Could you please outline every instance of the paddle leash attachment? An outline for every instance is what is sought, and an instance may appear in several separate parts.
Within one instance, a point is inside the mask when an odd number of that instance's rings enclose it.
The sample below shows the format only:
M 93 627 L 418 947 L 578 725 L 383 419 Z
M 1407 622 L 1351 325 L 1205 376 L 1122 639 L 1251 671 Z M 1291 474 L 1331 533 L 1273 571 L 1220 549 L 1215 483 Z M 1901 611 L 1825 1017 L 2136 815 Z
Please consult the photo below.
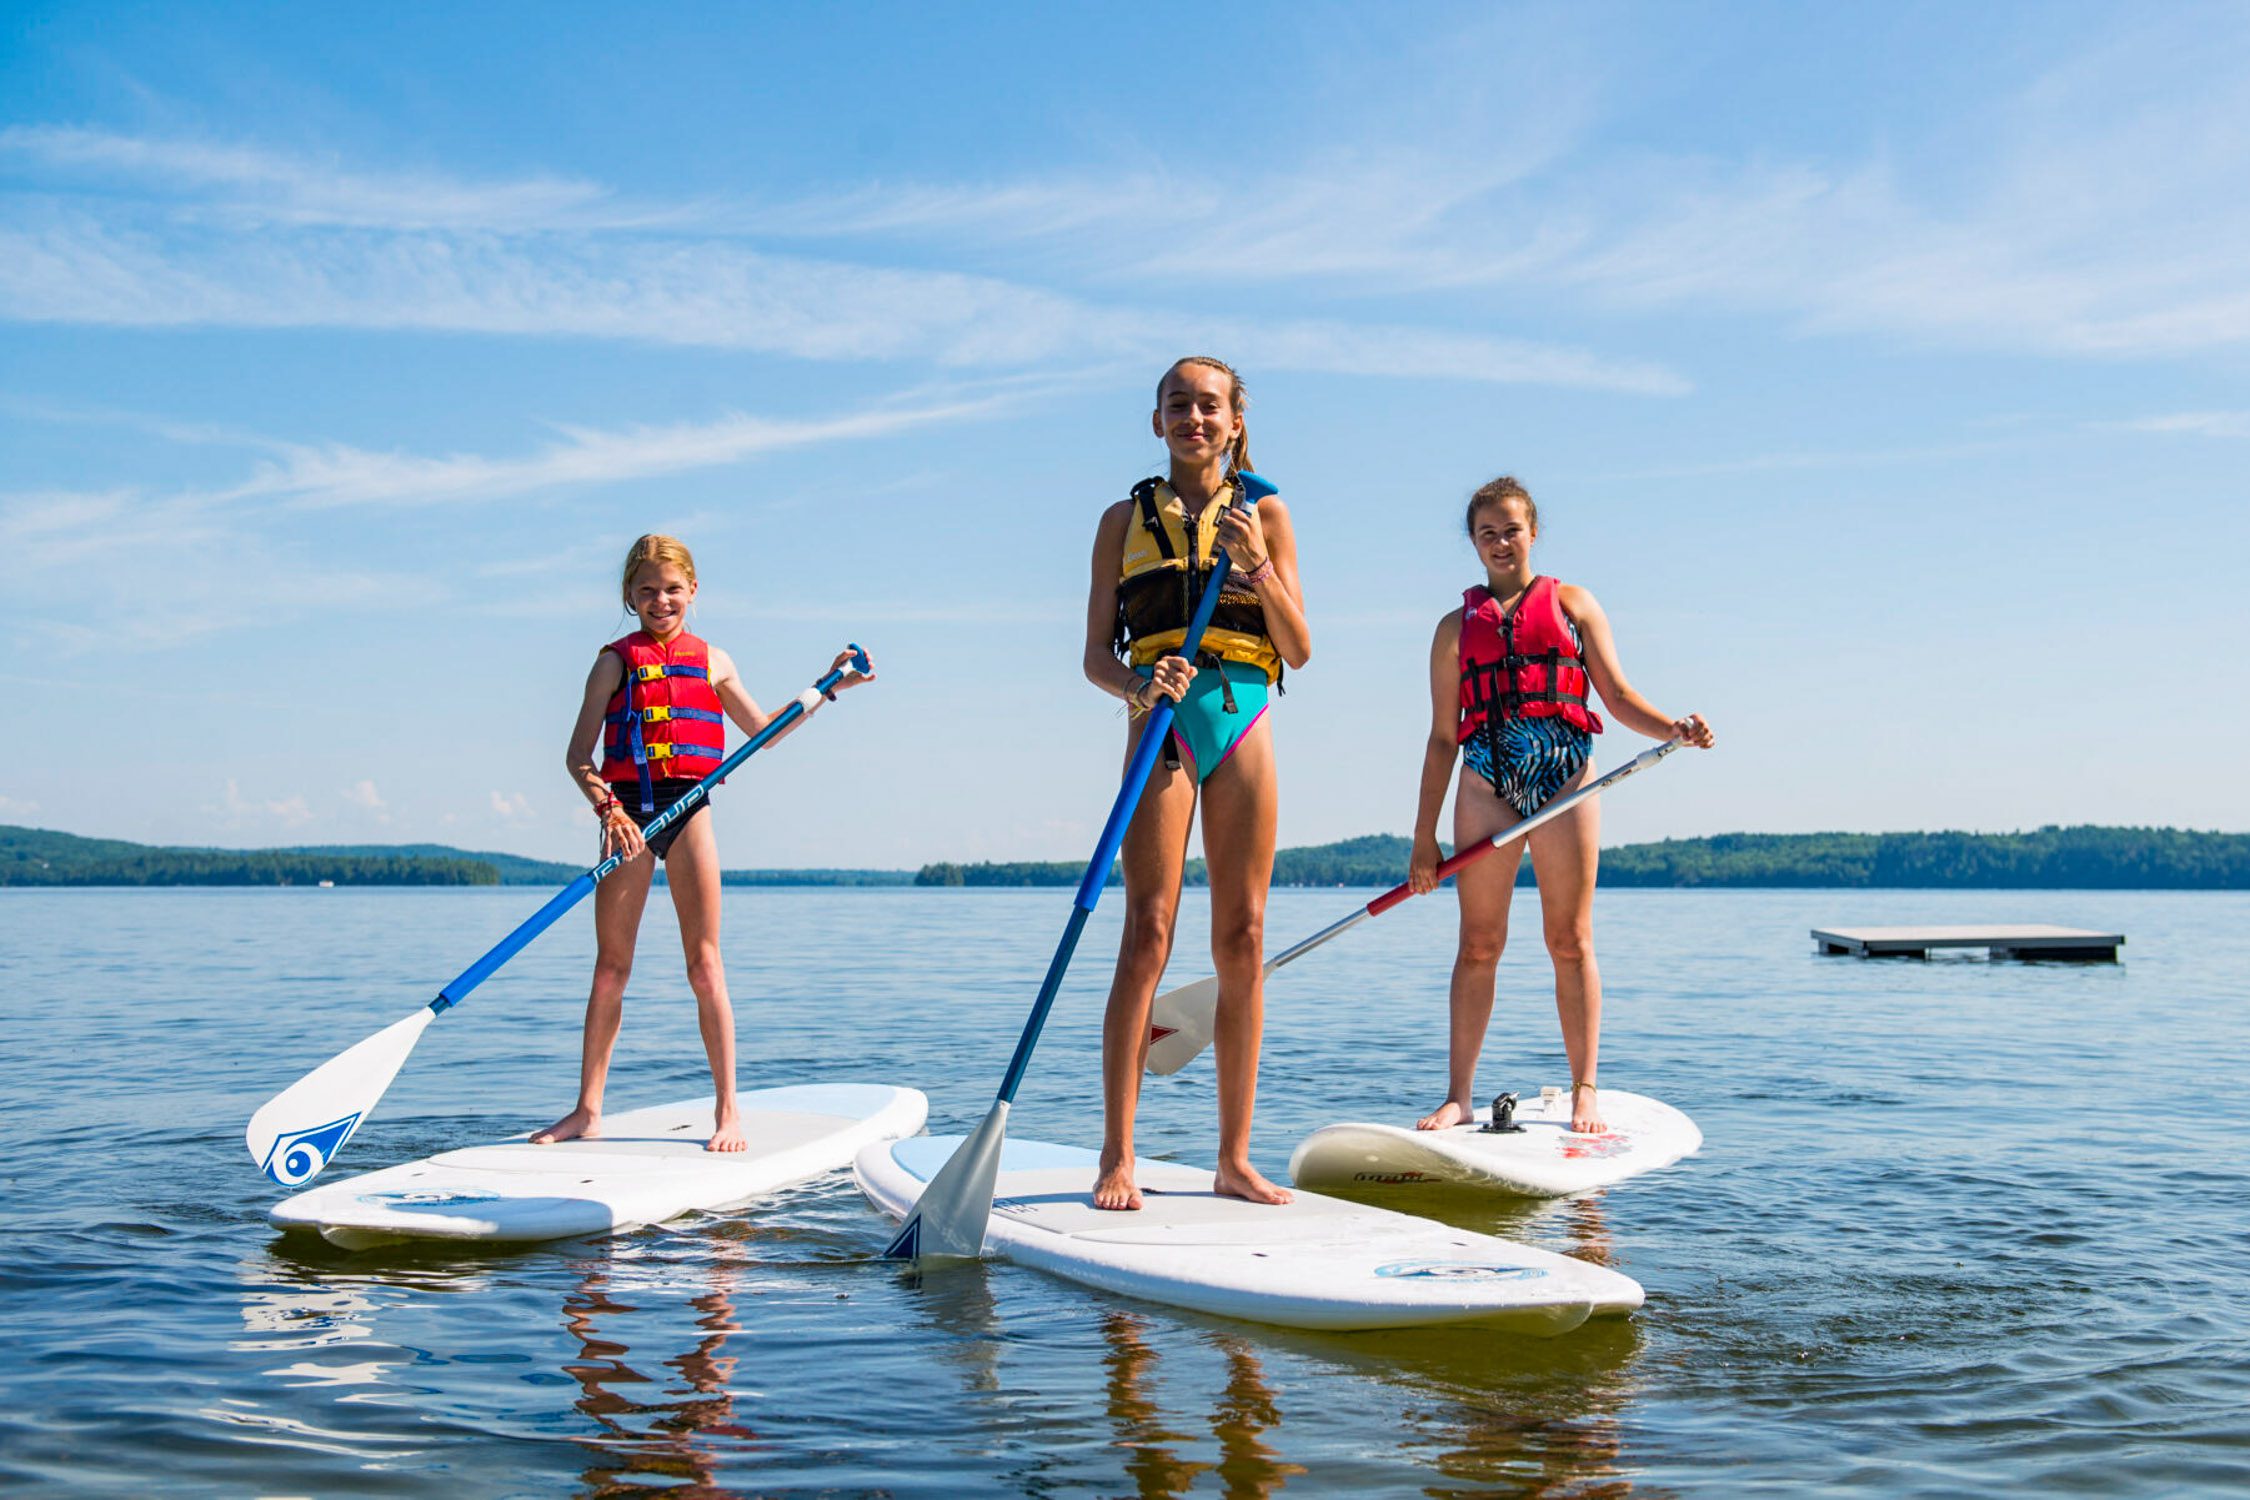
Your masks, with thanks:
M 369 1115 L 429 1024 L 463 999 L 626 862 L 623 854 L 614 854 L 582 874 L 413 1013 L 326 1062 L 262 1106 L 249 1121 L 245 1139 L 251 1157 L 275 1184 L 296 1189 L 310 1182 L 337 1155 Z M 648 838 L 681 819 L 747 759 L 820 706 L 846 677 L 873 676 L 867 653 L 853 643 L 848 661 L 828 672 L 643 830 Z
M 1193 1060 L 1212 1039 L 1220 984 L 1214 975 L 1157 997 L 1152 1006 L 1147 1071 L 1160 1075 L 1174 1074 Z M 1683 745 L 1682 740 L 1670 739 L 1645 751 L 1569 795 L 1556 798 L 1519 823 L 1458 852 L 1437 867 L 1437 877 L 1441 884 L 1469 865 L 1558 818 L 1610 786 L 1652 766 Z M 1346 917 L 1267 961 L 1263 969 L 1266 976 L 1339 936 L 1366 919 L 1382 914 L 1415 895 L 1409 884 L 1400 884 Z
M 1077 890 L 1070 916 L 990 1112 L 933 1178 L 884 1252 L 885 1258 L 974 1257 L 981 1254 L 1011 1106 L 1087 920 L 1099 900 L 1110 869 L 1173 720 L 1176 704 L 1161 696 L 1145 724 L 1094 853 Z M 1219 548 L 1211 578 L 1205 585 L 1176 654 L 1192 662 L 1229 575 L 1232 560 Z M 1250 508 L 1278 490 L 1255 473 L 1240 471 L 1234 477 L 1241 491 L 1236 503 Z

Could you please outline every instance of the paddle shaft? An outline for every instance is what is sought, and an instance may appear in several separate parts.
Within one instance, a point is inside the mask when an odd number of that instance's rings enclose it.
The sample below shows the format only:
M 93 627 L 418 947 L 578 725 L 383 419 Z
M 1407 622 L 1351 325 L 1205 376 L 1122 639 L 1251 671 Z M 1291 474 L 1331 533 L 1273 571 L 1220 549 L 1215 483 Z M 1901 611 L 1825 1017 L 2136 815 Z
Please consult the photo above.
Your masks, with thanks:
M 594 889 L 626 861 L 627 856 L 617 852 L 574 879 L 530 917 L 446 985 L 428 1005 L 439 1016 L 458 1003 Z M 685 817 L 720 782 L 746 760 L 806 715 L 805 699 L 799 698 L 781 710 L 769 723 L 643 829 L 644 840 Z M 812 691 L 825 697 L 849 670 L 865 674 L 869 664 L 865 651 L 852 644 L 853 659 L 847 666 L 833 669 L 817 681 Z
M 1148 717 L 1094 853 L 1074 897 L 1073 910 L 999 1090 L 998 1101 L 1012 1104 L 1087 919 L 1097 905 L 1111 867 L 1175 716 L 1176 704 L 1162 695 Z M 1223 548 L 1215 548 L 1215 567 L 1201 594 L 1177 654 L 1192 662 L 1230 573 L 1232 561 Z M 1276 492 L 1275 488 L 1253 473 L 1238 474 L 1243 493 L 1236 503 L 1253 508 L 1259 499 Z
M 1568 812 L 1607 787 L 1653 765 L 1682 745 L 1682 741 L 1670 738 L 1566 796 L 1556 798 L 1529 817 L 1453 855 L 1438 866 L 1435 875 L 1440 884 L 1456 875 L 1459 871 Z M 1410 883 L 1401 883 L 1353 913 L 1267 961 L 1264 971 L 1267 975 L 1346 932 L 1363 920 L 1382 914 L 1416 895 Z

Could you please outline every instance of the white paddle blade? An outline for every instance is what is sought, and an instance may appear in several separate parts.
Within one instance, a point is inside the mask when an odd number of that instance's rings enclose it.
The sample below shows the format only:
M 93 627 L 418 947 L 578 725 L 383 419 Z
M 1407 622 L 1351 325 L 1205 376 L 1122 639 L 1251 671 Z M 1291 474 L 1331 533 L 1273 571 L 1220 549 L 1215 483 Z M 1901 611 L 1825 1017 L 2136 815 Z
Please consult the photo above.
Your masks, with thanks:
M 311 1072 L 260 1108 L 249 1122 L 245 1138 L 252 1158 L 277 1185 L 296 1189 L 311 1181 L 350 1139 L 384 1093 L 436 1013 L 423 1006 L 408 1017 L 363 1040 Z
M 996 1100 L 991 1111 L 933 1178 L 884 1253 L 886 1258 L 923 1260 L 933 1257 L 975 1258 L 981 1255 L 1004 1143 L 1009 1106 L 1007 1100 Z
M 1147 1072 L 1158 1075 L 1173 1075 L 1192 1061 L 1213 1038 L 1220 980 L 1214 976 L 1158 996 L 1152 1003 L 1148 1051 L 1145 1062 Z

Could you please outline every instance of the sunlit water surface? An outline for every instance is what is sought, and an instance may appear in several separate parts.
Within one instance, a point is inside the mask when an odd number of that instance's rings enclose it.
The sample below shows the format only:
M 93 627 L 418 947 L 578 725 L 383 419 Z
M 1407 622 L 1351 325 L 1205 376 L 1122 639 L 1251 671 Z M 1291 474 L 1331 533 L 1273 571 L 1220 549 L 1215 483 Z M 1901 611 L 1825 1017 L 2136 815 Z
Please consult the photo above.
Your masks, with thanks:
M 841 1174 L 737 1213 L 512 1253 L 340 1252 L 275 1236 L 241 1133 L 250 1110 L 302 1071 L 417 1004 L 542 899 L 517 891 L 0 891 L 0 1116 L 9 1232 L 0 1280 L 0 1485 L 22 1491 L 196 1494 L 1164 1495 L 2239 1494 L 2250 1480 L 2250 898 L 2155 893 L 1605 892 L 1596 926 L 1608 997 L 1603 1080 L 1684 1106 L 1708 1136 L 1701 1156 L 1587 1200 L 1518 1208 L 1463 1200 L 1389 1202 L 1618 1267 L 1648 1288 L 1642 1313 L 1543 1342 L 1478 1332 L 1300 1335 L 1113 1299 L 1000 1263 L 919 1274 L 873 1259 L 887 1234 Z M 749 1086 L 830 1078 L 898 1082 L 930 1092 L 934 1129 L 961 1130 L 983 1115 L 1067 911 L 1067 891 L 729 891 L 726 942 Z M 1408 1119 L 1439 1096 L 1452 902 L 1416 901 L 1281 973 L 1271 987 L 1257 1155 L 1276 1176 L 1302 1133 L 1337 1118 Z M 591 933 L 573 917 L 432 1030 L 336 1172 L 368 1169 L 533 1128 L 569 1104 Z M 2035 919 L 2126 930 L 2119 966 L 1817 958 L 1813 924 Z M 1119 916 L 1114 896 L 1092 926 L 1015 1112 L 1016 1135 L 1098 1143 L 1097 1023 Z M 662 896 L 653 902 L 610 1101 L 614 1109 L 701 1093 L 703 1061 Z M 1567 1081 L 1530 902 L 1523 904 L 1482 1081 L 1487 1090 Z M 1208 1063 L 1147 1090 L 1144 1152 L 1208 1161 L 1214 1103 Z M 1369 893 L 1277 891 L 1268 924 L 1276 948 L 1325 925 Z M 1172 983 L 1204 974 L 1202 907 L 1191 897 Z

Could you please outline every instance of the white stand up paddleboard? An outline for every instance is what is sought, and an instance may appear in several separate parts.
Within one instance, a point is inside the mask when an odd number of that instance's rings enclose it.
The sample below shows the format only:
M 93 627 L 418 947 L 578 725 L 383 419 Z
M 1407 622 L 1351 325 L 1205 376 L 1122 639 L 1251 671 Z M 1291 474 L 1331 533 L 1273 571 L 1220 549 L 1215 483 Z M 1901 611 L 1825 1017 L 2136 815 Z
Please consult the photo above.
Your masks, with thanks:
M 715 1120 L 709 1097 L 604 1117 L 601 1138 L 533 1146 L 527 1137 L 459 1150 L 314 1188 L 275 1205 L 268 1217 L 280 1229 L 312 1229 L 350 1250 L 408 1239 L 525 1242 L 617 1232 L 669 1219 L 690 1211 L 716 1209 L 846 1166 L 863 1146 L 917 1133 L 927 1117 L 927 1098 L 912 1088 L 826 1083 L 755 1090 L 738 1095 L 748 1150 L 717 1154 L 704 1149 Z
M 1212 1193 L 1212 1170 L 1142 1159 L 1137 1172 L 1145 1207 L 1132 1213 L 1096 1210 L 1090 1200 L 1098 1160 L 1095 1151 L 1008 1138 L 1003 1150 L 984 1250 L 1098 1289 L 1207 1313 L 1296 1328 L 1354 1330 L 1460 1323 L 1495 1324 L 1543 1335 L 1567 1332 L 1593 1315 L 1620 1314 L 1642 1305 L 1643 1289 L 1626 1276 L 1578 1260 L 1383 1209 L 1300 1192 L 1289 1206 L 1257 1205 Z M 867 1200 L 890 1217 L 903 1220 L 962 1138 L 918 1137 L 867 1147 L 855 1159 L 854 1176 Z
M 1598 1097 L 1607 1132 L 1597 1135 L 1572 1133 L 1569 1091 L 1550 1087 L 1528 1097 L 1512 1113 L 1519 1133 L 1489 1133 L 1482 1128 L 1491 1118 L 1434 1132 L 1374 1123 L 1344 1123 L 1327 1126 L 1306 1137 L 1294 1151 L 1289 1169 L 1294 1183 L 1314 1189 L 1361 1189 L 1388 1186 L 1457 1186 L 1528 1197 L 1562 1196 L 1606 1186 L 1693 1154 L 1702 1144 L 1702 1133 L 1684 1113 L 1658 1100 L 1621 1090 L 1603 1089 Z

